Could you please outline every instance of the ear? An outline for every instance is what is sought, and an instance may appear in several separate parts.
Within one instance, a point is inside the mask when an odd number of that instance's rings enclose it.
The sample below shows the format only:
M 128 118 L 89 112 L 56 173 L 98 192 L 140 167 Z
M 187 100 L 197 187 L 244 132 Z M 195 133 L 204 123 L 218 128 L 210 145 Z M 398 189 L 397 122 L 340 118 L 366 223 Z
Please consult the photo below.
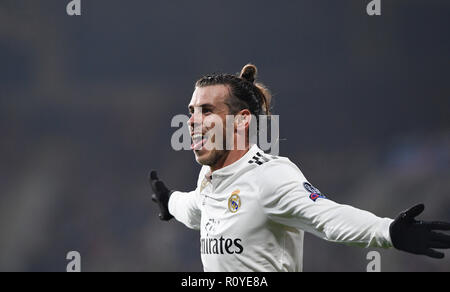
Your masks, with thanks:
M 244 109 L 240 111 L 240 112 L 236 114 L 235 119 L 235 129 L 245 129 L 247 130 L 250 124 L 251 116 L 251 114 L 249 110 L 248 109 Z

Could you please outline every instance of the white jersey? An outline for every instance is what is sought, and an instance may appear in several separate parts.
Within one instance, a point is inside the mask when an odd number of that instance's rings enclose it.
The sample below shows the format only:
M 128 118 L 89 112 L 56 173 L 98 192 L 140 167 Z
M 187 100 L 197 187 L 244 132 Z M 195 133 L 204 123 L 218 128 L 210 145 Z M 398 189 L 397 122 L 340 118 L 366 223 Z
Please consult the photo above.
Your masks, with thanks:
M 379 218 L 371 213 L 348 206 L 338 204 L 326 198 L 306 180 L 301 171 L 287 158 L 265 154 L 254 144 L 243 157 L 234 163 L 210 174 L 208 166 L 203 166 L 200 173 L 196 190 L 188 193 L 174 191 L 169 202 L 169 211 L 176 219 L 192 229 L 199 229 L 201 233 L 200 245 L 202 262 L 205 272 L 289 271 L 302 271 L 303 246 L 304 230 L 329 241 L 365 247 L 380 247 L 387 248 L 392 246 L 389 231 L 389 226 L 393 220 L 388 218 Z

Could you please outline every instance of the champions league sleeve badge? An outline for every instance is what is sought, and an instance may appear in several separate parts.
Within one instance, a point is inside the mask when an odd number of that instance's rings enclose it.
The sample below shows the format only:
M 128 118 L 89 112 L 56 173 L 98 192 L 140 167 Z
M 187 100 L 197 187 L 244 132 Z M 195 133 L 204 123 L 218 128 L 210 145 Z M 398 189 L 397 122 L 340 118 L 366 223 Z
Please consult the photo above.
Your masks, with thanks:
M 311 183 L 306 182 L 302 184 L 308 193 L 309 191 L 310 195 L 309 197 L 312 201 L 316 202 L 317 199 L 321 198 L 326 199 L 326 197 L 325 196 L 321 194 L 320 190 L 319 190 L 310 184 Z

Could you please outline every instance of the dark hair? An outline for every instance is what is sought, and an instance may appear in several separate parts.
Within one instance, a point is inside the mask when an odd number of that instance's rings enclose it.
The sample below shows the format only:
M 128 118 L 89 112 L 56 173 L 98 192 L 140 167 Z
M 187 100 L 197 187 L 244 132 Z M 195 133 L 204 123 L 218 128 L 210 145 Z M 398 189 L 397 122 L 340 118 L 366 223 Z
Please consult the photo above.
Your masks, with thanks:
M 231 95 L 227 102 L 230 109 L 231 114 L 235 114 L 244 109 L 248 109 L 253 116 L 254 114 L 259 122 L 259 115 L 271 115 L 270 111 L 271 95 L 268 89 L 263 84 L 255 82 L 257 75 L 257 67 L 251 64 L 246 64 L 239 75 L 225 74 L 215 74 L 207 75 L 198 80 L 195 85 L 197 87 L 203 87 L 217 85 L 225 85 L 229 87 Z

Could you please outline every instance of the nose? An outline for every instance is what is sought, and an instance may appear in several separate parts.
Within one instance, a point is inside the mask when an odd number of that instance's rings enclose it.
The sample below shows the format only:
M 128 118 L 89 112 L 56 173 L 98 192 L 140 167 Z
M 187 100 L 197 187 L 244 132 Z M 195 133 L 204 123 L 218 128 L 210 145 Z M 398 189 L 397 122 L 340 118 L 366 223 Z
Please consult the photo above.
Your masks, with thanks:
M 197 112 L 194 112 L 188 120 L 187 123 L 189 127 L 189 128 L 193 130 L 193 129 L 201 126 L 202 122 L 202 118 L 201 113 Z
M 194 114 L 192 114 L 188 120 L 187 123 L 190 128 L 192 128 L 194 125 L 194 119 L 195 121 L 194 116 Z

